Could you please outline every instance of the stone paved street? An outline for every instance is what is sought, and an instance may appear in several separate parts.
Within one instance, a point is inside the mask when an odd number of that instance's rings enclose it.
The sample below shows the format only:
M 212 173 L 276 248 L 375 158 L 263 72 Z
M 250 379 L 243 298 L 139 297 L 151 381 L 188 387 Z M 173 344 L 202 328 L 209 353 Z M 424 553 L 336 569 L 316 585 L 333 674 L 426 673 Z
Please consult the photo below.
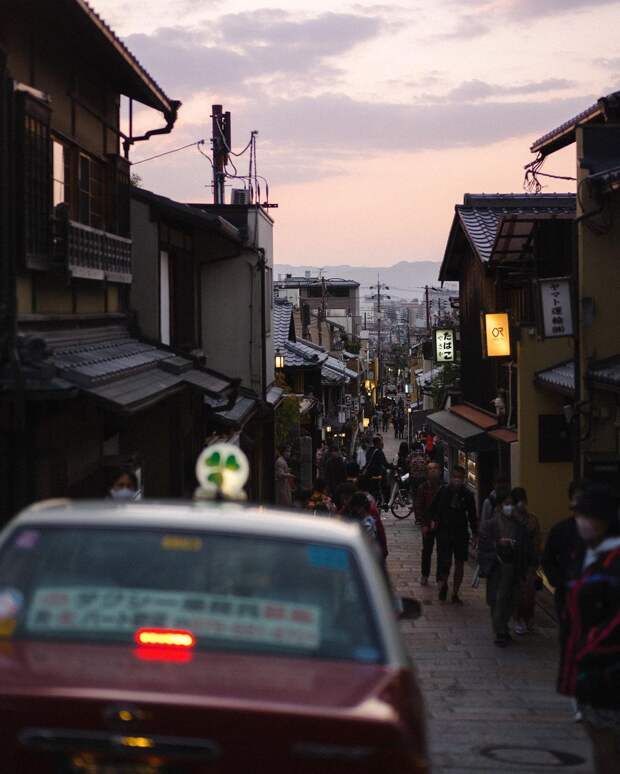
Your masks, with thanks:
M 427 704 L 434 774 L 455 774 L 459 772 L 509 772 L 513 774 L 530 774 L 560 770 L 576 774 L 591 772 L 588 743 L 581 726 L 574 722 L 570 702 L 555 693 L 555 681 L 557 664 L 556 625 L 542 608 L 537 608 L 537 633 L 520 638 L 505 651 L 494 646 L 488 609 L 484 597 L 484 580 L 477 590 L 471 588 L 473 568 L 467 567 L 462 593 L 465 604 L 462 608 L 438 602 L 435 581 L 426 588 L 419 586 L 421 535 L 412 518 L 399 522 L 389 514 L 384 517 L 390 550 L 389 563 L 391 576 L 400 594 L 417 597 L 423 603 L 423 616 L 419 621 L 403 623 L 402 628 L 413 657 Z M 386 456 L 391 459 L 398 445 L 386 435 Z

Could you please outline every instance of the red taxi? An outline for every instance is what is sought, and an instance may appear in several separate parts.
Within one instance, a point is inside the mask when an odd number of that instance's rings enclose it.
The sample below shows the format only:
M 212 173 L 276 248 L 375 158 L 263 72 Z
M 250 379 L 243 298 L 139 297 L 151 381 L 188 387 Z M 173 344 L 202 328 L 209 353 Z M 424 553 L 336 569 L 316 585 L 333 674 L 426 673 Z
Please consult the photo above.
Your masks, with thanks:
M 397 626 L 389 591 L 369 545 L 357 525 L 234 505 L 88 504 L 63 502 L 42 504 L 24 512 L 0 534 L 0 733 L 3 773 L 162 774 L 234 773 L 307 774 L 386 772 L 421 774 L 429 771 L 422 699 Z

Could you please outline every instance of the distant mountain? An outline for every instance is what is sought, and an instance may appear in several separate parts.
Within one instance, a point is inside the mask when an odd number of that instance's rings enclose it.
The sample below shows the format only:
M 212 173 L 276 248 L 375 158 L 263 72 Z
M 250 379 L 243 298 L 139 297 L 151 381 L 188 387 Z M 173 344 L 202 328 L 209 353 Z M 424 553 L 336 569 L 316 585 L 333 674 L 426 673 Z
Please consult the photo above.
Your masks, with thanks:
M 323 275 L 327 278 L 338 278 L 349 279 L 359 282 L 362 295 L 370 292 L 369 287 L 377 284 L 377 277 L 390 288 L 389 294 L 401 298 L 422 298 L 425 285 L 440 287 L 438 278 L 441 262 L 428 261 L 412 262 L 402 261 L 394 265 L 379 267 L 351 266 L 347 265 L 329 266 L 322 268 Z M 313 276 L 318 276 L 319 268 L 315 266 L 295 266 L 284 264 L 275 264 L 274 269 L 274 279 L 289 274 L 296 276 L 304 276 L 306 271 L 310 271 Z M 457 283 L 446 283 L 445 287 L 456 288 Z

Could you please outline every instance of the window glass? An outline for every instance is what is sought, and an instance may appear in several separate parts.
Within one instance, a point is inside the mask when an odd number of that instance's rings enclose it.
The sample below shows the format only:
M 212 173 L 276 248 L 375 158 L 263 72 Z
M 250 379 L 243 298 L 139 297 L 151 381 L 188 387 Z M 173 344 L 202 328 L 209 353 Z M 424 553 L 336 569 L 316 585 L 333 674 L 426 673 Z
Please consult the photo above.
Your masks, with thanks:
M 66 173 L 66 150 L 62 143 L 55 140 L 53 142 L 53 205 L 56 206 L 67 202 L 67 183 L 68 181 Z
M 380 663 L 383 657 L 374 621 L 354 555 L 345 547 L 255 536 L 138 529 L 29 528 L 15 532 L 0 556 L 0 630 L 15 638 L 131 643 L 138 628 L 172 628 L 192 631 L 199 648 L 216 650 L 273 653 Z
M 103 168 L 101 163 L 81 153 L 79 163 L 79 221 L 98 229 L 104 229 L 103 206 L 104 199 L 103 182 Z

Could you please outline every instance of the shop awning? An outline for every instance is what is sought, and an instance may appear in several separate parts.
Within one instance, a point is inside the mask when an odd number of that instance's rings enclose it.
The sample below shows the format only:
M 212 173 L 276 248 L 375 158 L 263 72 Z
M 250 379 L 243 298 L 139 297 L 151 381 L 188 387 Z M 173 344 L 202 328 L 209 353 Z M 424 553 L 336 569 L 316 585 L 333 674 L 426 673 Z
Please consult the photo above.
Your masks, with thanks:
M 466 404 L 459 404 L 450 406 L 450 412 L 470 422 L 483 430 L 489 430 L 497 426 L 498 422 L 497 418 L 471 406 Z
M 492 448 L 492 442 L 484 430 L 450 411 L 443 410 L 429 415 L 425 418 L 435 433 L 448 442 L 466 451 L 480 451 Z
M 513 443 L 518 441 L 518 433 L 512 430 L 504 428 L 498 428 L 498 429 L 489 431 L 488 433 L 489 437 L 494 439 L 494 440 L 509 444 Z

